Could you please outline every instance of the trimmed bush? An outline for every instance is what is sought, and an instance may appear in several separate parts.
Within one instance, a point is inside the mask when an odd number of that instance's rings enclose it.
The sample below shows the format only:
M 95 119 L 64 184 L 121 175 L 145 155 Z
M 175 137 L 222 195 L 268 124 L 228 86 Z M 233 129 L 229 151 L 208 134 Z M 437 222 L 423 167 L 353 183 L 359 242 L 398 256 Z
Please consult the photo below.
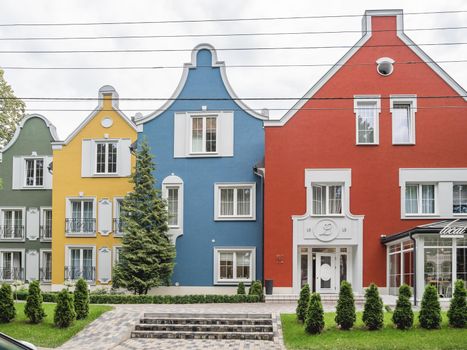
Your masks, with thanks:
M 464 328 L 467 323 L 467 314 L 466 295 L 466 291 L 465 286 L 463 280 L 456 280 L 454 292 L 447 315 L 449 320 L 449 325 L 456 328 Z
M 352 328 L 356 320 L 356 313 L 354 297 L 351 285 L 350 283 L 344 280 L 342 282 L 340 287 L 339 298 L 337 303 L 335 321 L 337 325 L 339 325 L 342 330 L 348 330 Z
M 263 287 L 261 281 L 257 280 L 255 281 L 254 281 L 250 287 L 249 291 L 249 295 L 257 295 L 260 299 L 260 301 L 263 301 L 264 299 Z
M 420 326 L 426 329 L 440 329 L 442 319 L 441 314 L 441 309 L 439 301 L 437 289 L 432 285 L 426 285 L 421 304 L 421 307 L 419 316 Z
M 44 310 L 42 306 L 43 299 L 41 293 L 39 282 L 37 280 L 30 283 L 29 286 L 28 294 L 24 311 L 25 314 L 32 324 L 36 324 L 40 323 L 44 319 L 46 315 Z
M 0 323 L 7 323 L 14 319 L 16 315 L 16 308 L 15 310 L 11 286 L 5 283 L 0 287 Z
M 74 321 L 76 319 L 76 315 L 73 304 L 73 296 L 69 293 L 67 289 L 63 289 L 57 296 L 57 302 L 54 313 L 54 323 L 56 327 L 61 328 L 66 328 L 70 326 Z
M 89 312 L 89 295 L 88 286 L 86 282 L 82 277 L 77 282 L 75 286 L 74 295 L 74 307 L 76 314 L 76 320 L 84 319 L 88 316 Z
M 305 284 L 302 288 L 300 294 L 296 310 L 297 319 L 302 322 L 304 322 L 306 317 L 306 314 L 310 298 L 310 289 L 308 284 Z
M 324 328 L 325 323 L 324 322 L 324 313 L 321 301 L 320 294 L 316 293 L 312 293 L 310 298 L 309 303 L 306 314 L 305 323 L 305 332 L 312 334 L 318 334 L 322 332 Z
M 365 295 L 365 301 L 363 314 L 362 319 L 366 327 L 370 330 L 378 330 L 382 328 L 384 319 L 383 302 L 379 295 L 378 289 L 376 285 L 372 283 L 366 290 Z
M 243 282 L 240 282 L 238 285 L 237 291 L 237 295 L 245 295 L 246 293 L 245 286 Z
M 412 328 L 414 319 L 414 315 L 412 310 L 412 306 L 409 299 L 411 295 L 410 287 L 404 284 L 399 287 L 399 295 L 394 312 L 392 318 L 393 323 L 395 324 L 398 329 L 404 330 Z

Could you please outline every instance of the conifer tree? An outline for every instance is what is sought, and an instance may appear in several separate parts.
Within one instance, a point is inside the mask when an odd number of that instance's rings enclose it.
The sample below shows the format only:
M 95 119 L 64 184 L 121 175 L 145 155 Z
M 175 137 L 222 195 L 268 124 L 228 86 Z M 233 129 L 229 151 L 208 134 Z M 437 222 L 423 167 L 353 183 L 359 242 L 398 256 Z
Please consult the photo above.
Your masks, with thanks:
M 82 277 L 77 282 L 75 286 L 74 297 L 74 307 L 76 314 L 76 319 L 81 320 L 79 319 L 84 319 L 88 316 L 89 312 L 89 295 L 88 286 L 86 282 Z
M 239 295 L 245 295 L 246 293 L 245 286 L 243 282 L 241 282 L 238 284 L 237 293 Z
M 413 325 L 414 315 L 412 310 L 412 306 L 409 299 L 411 296 L 411 291 L 409 286 L 402 284 L 399 289 L 399 295 L 394 312 L 392 316 L 392 320 L 398 329 L 405 330 L 411 328 Z
M 335 321 L 337 325 L 339 325 L 342 330 L 348 330 L 352 328 L 356 320 L 356 313 L 354 297 L 351 285 L 350 283 L 344 280 L 341 284 L 340 289 L 338 303 L 337 302 Z
M 30 282 L 28 290 L 28 294 L 24 311 L 25 314 L 29 319 L 31 323 L 36 324 L 40 323 L 46 315 L 42 305 L 43 299 L 40 288 L 39 281 L 35 280 L 37 281 Z
M 114 270 L 114 278 L 113 282 L 115 287 L 123 287 L 137 294 L 146 294 L 151 288 L 169 284 L 174 265 L 175 248 L 168 235 L 168 216 L 166 200 L 162 199 L 160 191 L 155 188 L 155 179 L 153 175 L 155 167 L 148 143 L 144 140 L 136 154 L 136 167 L 131 180 L 134 187 L 133 191 L 124 198 L 122 207 L 123 239 L 119 262 Z
M 456 328 L 464 328 L 467 324 L 467 312 L 466 295 L 466 291 L 463 280 L 456 280 L 455 287 L 453 297 L 451 301 L 447 316 L 449 320 L 449 325 Z
M 5 282 L 0 289 L 0 323 L 7 323 L 14 319 L 16 315 L 16 311 L 13 298 L 11 286 Z
M 249 289 L 249 295 L 256 295 L 259 297 L 260 301 L 264 301 L 264 296 L 262 282 L 258 280 L 255 280 L 251 285 Z
M 308 308 L 308 304 L 310 299 L 310 289 L 308 284 L 306 283 L 302 288 L 300 294 L 296 310 L 297 319 L 302 322 L 304 322 L 306 317 L 306 313 Z
M 69 293 L 67 289 L 63 288 L 61 292 L 58 293 L 57 298 L 57 303 L 54 312 L 54 323 L 56 327 L 61 328 L 67 328 L 73 323 L 76 318 L 76 314 L 74 309 L 73 300 L 73 296 Z
M 373 283 L 366 289 L 365 296 L 365 301 L 363 314 L 362 319 L 366 327 L 370 330 L 380 330 L 383 326 L 384 318 L 383 303 L 381 298 L 380 298 L 377 286 Z
M 324 313 L 321 301 L 320 294 L 316 293 L 312 293 L 309 303 L 305 320 L 305 332 L 312 334 L 318 334 L 322 332 L 324 328 L 325 324 L 324 319 Z
M 440 328 L 442 319 L 441 314 L 441 309 L 437 290 L 432 284 L 428 284 L 425 289 L 422 299 L 421 307 L 419 315 L 419 320 L 421 328 L 430 329 L 436 329 Z

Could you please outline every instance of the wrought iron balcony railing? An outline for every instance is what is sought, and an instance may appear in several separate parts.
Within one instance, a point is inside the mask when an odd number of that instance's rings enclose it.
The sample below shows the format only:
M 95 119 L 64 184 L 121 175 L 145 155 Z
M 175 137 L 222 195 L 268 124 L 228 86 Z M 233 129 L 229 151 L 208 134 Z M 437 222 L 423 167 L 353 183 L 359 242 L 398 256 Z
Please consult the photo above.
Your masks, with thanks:
M 0 226 L 0 237 L 1 239 L 10 240 L 24 240 L 24 226 L 22 225 L 2 225 L 4 226 Z
M 65 223 L 66 233 L 76 233 L 74 234 L 83 233 L 88 234 L 95 233 L 96 229 L 96 219 L 94 218 L 66 218 Z
M 39 273 L 40 281 L 45 282 L 50 282 L 52 278 L 52 270 L 51 266 L 46 267 L 40 268 Z
M 95 267 L 74 267 L 66 266 L 65 269 L 65 280 L 77 280 L 81 278 L 82 278 L 88 281 L 95 281 Z
M 51 240 L 52 238 L 52 226 L 50 225 L 46 225 L 44 226 L 40 226 L 40 239 L 45 241 L 47 240 Z
M 4 267 L 0 268 L 0 280 L 7 281 L 21 280 L 24 281 L 24 268 L 18 267 Z

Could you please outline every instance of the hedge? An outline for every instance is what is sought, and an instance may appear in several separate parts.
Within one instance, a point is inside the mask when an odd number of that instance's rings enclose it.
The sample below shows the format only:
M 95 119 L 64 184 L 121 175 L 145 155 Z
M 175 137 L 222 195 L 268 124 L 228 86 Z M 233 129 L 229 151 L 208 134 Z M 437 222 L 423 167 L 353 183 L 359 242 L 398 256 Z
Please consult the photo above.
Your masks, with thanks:
M 90 303 L 93 304 L 193 304 L 216 303 L 255 303 L 260 302 L 260 297 L 256 295 L 177 295 L 173 296 L 169 295 L 164 296 L 158 295 L 139 295 L 117 294 L 96 294 L 90 293 Z M 54 292 L 45 292 L 47 293 L 42 293 L 44 302 L 56 302 L 58 293 Z M 28 294 L 27 291 L 18 291 L 17 296 L 18 300 L 26 300 Z

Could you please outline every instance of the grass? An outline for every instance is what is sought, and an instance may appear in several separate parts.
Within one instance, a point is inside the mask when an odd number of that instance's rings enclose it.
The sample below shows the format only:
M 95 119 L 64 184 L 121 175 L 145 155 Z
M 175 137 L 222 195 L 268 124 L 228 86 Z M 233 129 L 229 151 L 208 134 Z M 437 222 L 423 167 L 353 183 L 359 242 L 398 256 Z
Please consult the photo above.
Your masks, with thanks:
M 344 331 L 337 329 L 334 321 L 335 313 L 325 313 L 325 329 L 323 333 L 319 335 L 309 335 L 305 332 L 302 324 L 297 322 L 295 314 L 282 314 L 281 316 L 284 341 L 288 349 L 331 349 L 335 350 L 342 349 L 350 350 L 357 349 L 437 349 L 467 349 L 467 329 L 456 329 L 448 327 L 446 312 L 443 312 L 443 323 L 441 330 L 426 330 L 419 327 L 418 320 L 418 313 L 415 314 L 415 328 L 407 331 L 402 331 L 395 328 L 391 322 L 392 313 L 385 313 L 385 327 L 380 331 L 368 331 L 363 328 L 363 323 L 361 319 L 362 313 L 357 313 L 357 321 L 353 330 L 349 331 Z
M 10 323 L 4 324 L 0 324 L 0 332 L 4 333 L 16 339 L 27 341 L 37 346 L 46 347 L 56 347 L 61 345 L 81 330 L 91 322 L 106 312 L 112 309 L 112 306 L 98 305 L 90 305 L 90 312 L 88 317 L 84 320 L 75 321 L 69 328 L 61 329 L 55 327 L 53 323 L 53 317 L 55 304 L 47 303 L 43 304 L 47 316 L 43 322 L 37 325 L 29 323 L 24 313 L 24 309 L 25 303 L 15 303 L 17 314 L 15 319 Z

